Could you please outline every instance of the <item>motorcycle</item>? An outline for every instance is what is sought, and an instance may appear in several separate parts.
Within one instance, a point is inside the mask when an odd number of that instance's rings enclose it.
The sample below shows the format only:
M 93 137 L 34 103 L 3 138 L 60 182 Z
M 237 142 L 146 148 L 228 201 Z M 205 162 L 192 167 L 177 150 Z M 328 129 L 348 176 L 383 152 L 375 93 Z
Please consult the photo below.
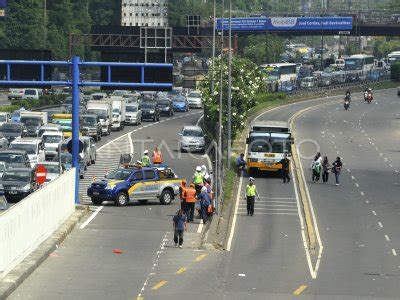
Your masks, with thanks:
M 350 101 L 349 100 L 345 100 L 344 105 L 344 109 L 347 110 L 349 109 L 350 105 Z
M 373 98 L 373 97 L 372 93 L 368 93 L 366 100 L 368 103 L 369 104 L 372 102 Z

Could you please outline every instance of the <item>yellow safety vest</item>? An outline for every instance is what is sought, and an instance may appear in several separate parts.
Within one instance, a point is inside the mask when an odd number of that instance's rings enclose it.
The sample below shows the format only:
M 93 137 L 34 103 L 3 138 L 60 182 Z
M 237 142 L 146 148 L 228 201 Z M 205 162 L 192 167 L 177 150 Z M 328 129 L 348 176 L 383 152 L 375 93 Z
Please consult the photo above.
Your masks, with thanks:
M 196 172 L 194 175 L 194 180 L 192 181 L 196 184 L 202 184 L 203 182 L 203 174 L 200 172 Z
M 142 166 L 146 167 L 151 165 L 150 159 L 149 156 L 145 155 L 142 157 Z
M 256 187 L 253 183 L 253 185 L 249 186 L 251 185 L 247 185 L 246 188 L 246 196 L 256 196 Z

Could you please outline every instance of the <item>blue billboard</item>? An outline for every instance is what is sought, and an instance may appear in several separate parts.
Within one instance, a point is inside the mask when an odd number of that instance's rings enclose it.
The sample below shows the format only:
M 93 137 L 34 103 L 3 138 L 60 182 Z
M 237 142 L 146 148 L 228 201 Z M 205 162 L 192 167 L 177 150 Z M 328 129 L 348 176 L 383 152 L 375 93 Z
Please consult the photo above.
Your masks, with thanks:
M 232 31 L 281 31 L 294 30 L 305 31 L 310 30 L 310 31 L 333 30 L 351 30 L 353 26 L 353 21 L 352 17 L 274 17 L 270 18 L 264 17 L 257 17 L 255 18 L 233 18 L 231 21 Z M 224 31 L 229 29 L 229 19 L 225 18 L 224 20 L 220 19 L 217 19 L 216 28 L 220 32 L 222 29 L 222 23 Z
M 0 0 L 0 8 L 6 8 L 7 6 L 7 0 Z

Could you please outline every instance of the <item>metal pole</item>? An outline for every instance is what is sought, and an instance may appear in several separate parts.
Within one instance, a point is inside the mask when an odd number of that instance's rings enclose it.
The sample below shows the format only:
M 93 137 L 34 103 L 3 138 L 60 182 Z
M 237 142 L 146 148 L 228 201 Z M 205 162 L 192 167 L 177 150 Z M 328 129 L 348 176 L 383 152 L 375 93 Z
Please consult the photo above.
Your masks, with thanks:
M 220 85 L 219 106 L 219 122 L 218 145 L 219 157 L 218 161 L 219 166 L 218 171 L 219 169 L 219 179 L 222 180 L 221 176 L 222 174 L 222 148 L 223 150 L 222 143 L 222 128 L 223 124 L 222 120 L 223 98 L 223 74 L 224 72 L 223 68 L 224 46 L 224 0 L 222 0 L 222 18 L 221 39 L 221 49 L 220 76 Z
M 231 151 L 232 119 L 231 106 L 232 90 L 231 92 L 232 84 L 232 28 L 231 24 L 232 14 L 232 0 L 229 0 L 229 37 L 228 46 L 229 49 L 228 60 L 228 103 L 227 108 L 228 118 L 227 131 L 228 135 L 227 156 L 227 163 L 229 167 L 230 165 Z
M 76 171 L 75 186 L 75 203 L 78 204 L 80 203 L 79 194 L 79 177 L 80 179 L 79 170 L 79 93 L 79 85 L 80 75 L 79 66 L 80 60 L 79 56 L 74 56 L 72 59 L 72 160 L 73 166 Z
M 211 72 L 211 82 L 210 86 L 211 90 L 211 94 L 213 94 L 214 90 L 214 86 L 215 74 L 214 69 L 215 65 L 215 61 L 216 43 L 216 0 L 214 0 L 213 7 L 213 35 L 212 53 Z
M 44 0 L 44 19 L 43 28 L 44 40 L 43 39 L 44 48 L 43 48 L 45 51 L 47 44 L 47 27 L 46 29 L 47 25 L 47 0 Z

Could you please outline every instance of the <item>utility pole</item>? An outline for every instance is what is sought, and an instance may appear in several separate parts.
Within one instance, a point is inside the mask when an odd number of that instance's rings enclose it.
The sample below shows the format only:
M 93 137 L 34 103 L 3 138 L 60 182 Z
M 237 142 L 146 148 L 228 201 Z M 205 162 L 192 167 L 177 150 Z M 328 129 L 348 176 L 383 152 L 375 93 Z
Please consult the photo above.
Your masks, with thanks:
M 210 83 L 211 94 L 215 93 L 214 92 L 214 88 L 215 72 L 215 64 L 216 44 L 216 0 L 214 0 L 213 5 L 213 32 L 212 49 L 212 53 L 211 72 L 211 85 Z
M 222 12 L 222 18 L 221 39 L 221 45 L 220 66 L 220 81 L 219 102 L 219 122 L 218 143 L 218 153 L 219 169 L 218 167 L 219 175 L 219 179 L 221 183 L 222 181 L 222 156 L 223 158 L 222 151 L 223 147 L 222 146 L 222 129 L 223 123 L 222 119 L 223 99 L 223 83 L 224 69 L 223 67 L 224 49 L 224 0 L 222 0 L 222 4 L 221 8 Z
M 229 167 L 231 155 L 231 146 L 232 124 L 232 114 L 231 109 L 232 87 L 232 23 L 231 25 L 232 17 L 232 0 L 229 0 L 229 39 L 228 46 L 229 49 L 228 60 L 228 105 L 227 114 L 228 112 L 228 117 L 227 132 L 228 136 L 227 155 L 227 163 Z
M 44 0 L 44 13 L 43 18 L 44 16 L 43 27 L 43 49 L 45 50 L 47 46 L 47 0 Z

